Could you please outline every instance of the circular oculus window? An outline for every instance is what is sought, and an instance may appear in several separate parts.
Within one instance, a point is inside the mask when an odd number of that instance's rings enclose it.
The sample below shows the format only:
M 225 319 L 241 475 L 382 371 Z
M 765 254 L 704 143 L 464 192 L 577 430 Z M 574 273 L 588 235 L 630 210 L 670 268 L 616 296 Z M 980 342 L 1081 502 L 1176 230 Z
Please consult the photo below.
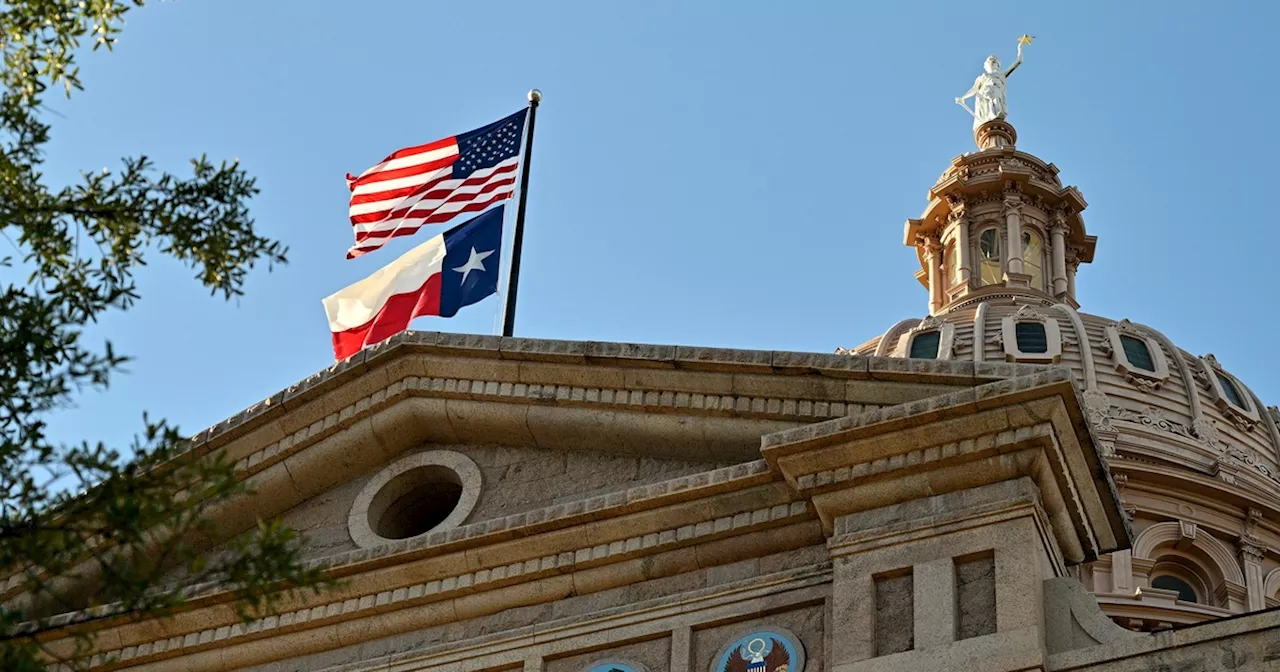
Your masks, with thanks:
M 477 502 L 481 483 L 480 470 L 472 460 L 463 454 L 451 451 L 433 450 L 404 457 L 381 470 L 366 484 L 353 503 L 348 519 L 349 534 L 359 547 L 368 548 L 399 540 L 418 538 L 431 533 L 455 528 L 467 518 Z

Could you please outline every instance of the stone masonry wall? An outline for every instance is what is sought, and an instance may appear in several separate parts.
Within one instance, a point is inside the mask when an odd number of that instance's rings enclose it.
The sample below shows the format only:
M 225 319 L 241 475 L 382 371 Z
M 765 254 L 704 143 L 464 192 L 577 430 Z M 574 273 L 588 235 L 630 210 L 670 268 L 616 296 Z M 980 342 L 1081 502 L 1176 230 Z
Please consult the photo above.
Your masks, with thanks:
M 432 449 L 454 450 L 474 459 L 483 476 L 479 501 L 465 523 L 487 520 L 567 501 L 587 498 L 606 493 L 726 466 L 721 463 L 672 461 L 602 453 L 494 446 L 432 446 Z M 347 518 L 352 502 L 376 469 L 296 507 L 283 515 L 284 524 L 306 531 L 309 541 L 309 554 L 319 557 L 356 548 L 347 530 Z
M 544 672 L 582 672 L 594 663 L 606 659 L 623 659 L 633 661 L 646 666 L 652 671 L 665 670 L 670 666 L 671 644 L 670 636 L 652 640 L 628 644 L 554 660 L 547 661 L 544 666 Z
M 680 461 L 592 452 L 468 445 L 464 446 L 429 446 L 422 449 L 456 450 L 474 460 L 482 473 L 482 486 L 479 501 L 465 523 L 487 520 L 568 501 L 590 498 L 602 494 L 729 466 L 725 463 L 704 461 Z M 282 517 L 284 524 L 303 532 L 306 537 L 306 555 L 312 559 L 356 549 L 346 525 L 351 505 L 365 484 L 378 472 L 374 469 L 290 509 Z M 184 572 L 175 569 L 165 580 L 180 581 Z
M 584 595 L 570 596 L 551 602 L 507 610 L 487 616 L 460 621 L 320 653 L 249 668 L 242 672 L 337 672 L 341 666 L 353 665 L 340 671 L 356 670 L 361 662 L 408 652 L 428 653 L 504 639 L 546 624 L 585 621 L 601 611 L 658 600 L 678 599 L 681 594 L 735 584 L 791 571 L 807 571 L 828 561 L 826 546 L 820 545 L 661 578 Z M 739 621 L 695 631 L 693 642 L 694 670 L 703 671 L 732 634 L 747 626 L 765 624 L 787 628 L 801 638 L 809 657 L 805 672 L 824 672 L 823 606 L 819 604 L 747 621 Z M 627 657 L 646 664 L 655 672 L 669 669 L 669 659 L 657 658 L 670 640 L 648 640 L 635 650 L 629 642 L 610 649 L 607 641 L 593 648 L 588 658 Z M 576 662 L 578 654 L 569 651 L 568 657 L 547 661 L 547 672 L 565 672 L 561 662 L 570 658 Z M 770 611 L 770 596 L 757 598 L 760 614 Z

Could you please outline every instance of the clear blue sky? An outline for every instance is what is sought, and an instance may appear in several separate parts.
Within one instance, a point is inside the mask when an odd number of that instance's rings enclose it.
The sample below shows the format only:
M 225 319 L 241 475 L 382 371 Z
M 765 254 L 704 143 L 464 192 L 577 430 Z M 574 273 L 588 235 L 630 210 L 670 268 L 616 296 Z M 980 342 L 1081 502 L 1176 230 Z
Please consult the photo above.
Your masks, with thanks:
M 531 86 L 546 94 L 538 117 L 517 330 L 520 336 L 829 352 L 870 339 L 900 319 L 925 315 L 928 296 L 912 276 L 919 264 L 902 241 L 903 221 L 922 212 L 926 191 L 953 156 L 973 150 L 969 117 L 952 100 L 967 89 L 991 50 L 1011 63 L 1017 35 L 1036 35 L 1008 93 L 1021 148 L 1056 164 L 1089 201 L 1085 222 L 1100 239 L 1095 262 L 1080 269 L 1079 298 L 1085 312 L 1149 323 L 1195 354 L 1213 353 L 1270 404 L 1280 402 L 1274 313 L 1279 232 L 1274 222 L 1277 143 L 1274 32 L 1280 9 L 1268 3 L 1189 2 L 1135 3 L 576 2 L 508 2 L 180 0 L 133 11 L 115 52 L 88 54 L 81 63 L 86 92 L 50 104 L 57 113 L 47 175 L 61 181 L 144 152 L 167 170 L 184 171 L 191 156 L 238 157 L 263 190 L 251 205 L 261 231 L 290 246 L 290 265 L 251 274 L 245 299 L 228 304 L 200 289 L 186 270 L 155 255 L 139 280 L 143 299 L 132 312 L 112 315 L 90 333 L 137 357 L 106 393 L 90 393 L 57 419 L 56 438 L 126 440 L 138 429 L 143 408 L 195 432 L 333 362 L 321 297 L 365 276 L 439 227 L 353 262 L 343 258 L 351 239 L 343 174 L 360 172 L 397 148 L 465 131 L 518 110 Z M 499 302 L 491 298 L 451 320 L 420 318 L 416 329 L 494 334 Z

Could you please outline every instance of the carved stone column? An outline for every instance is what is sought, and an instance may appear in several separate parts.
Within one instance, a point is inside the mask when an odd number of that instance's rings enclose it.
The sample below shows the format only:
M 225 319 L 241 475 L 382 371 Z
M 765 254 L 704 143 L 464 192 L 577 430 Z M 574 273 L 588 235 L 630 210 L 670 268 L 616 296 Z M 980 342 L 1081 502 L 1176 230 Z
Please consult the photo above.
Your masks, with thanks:
M 944 303 L 943 281 L 941 264 L 942 258 L 942 246 L 936 233 L 922 237 L 920 243 L 924 245 L 925 251 L 925 257 L 928 264 L 928 280 L 930 299 L 930 311 L 932 315 L 940 311 Z
M 1246 581 L 1246 611 L 1258 611 L 1266 608 L 1265 600 L 1263 562 L 1265 555 L 1265 547 L 1242 541 L 1240 545 L 1240 559 L 1242 568 Z
M 969 245 L 969 220 L 967 216 L 965 200 L 957 196 L 949 196 L 948 199 L 951 209 L 948 219 L 949 224 L 955 226 L 954 243 L 957 249 L 956 257 L 959 268 L 960 284 L 966 287 L 970 286 L 971 282 L 973 265 L 972 255 Z
M 1022 200 L 1016 183 L 1010 182 L 1005 186 L 1003 213 L 1006 219 L 1007 231 L 1007 263 L 1006 282 L 1012 284 L 1029 285 L 1029 279 L 1025 276 L 1022 256 L 1021 225 L 1021 218 Z
M 1076 294 L 1076 285 L 1075 280 L 1076 272 L 1080 264 L 1079 258 L 1074 250 L 1068 250 L 1066 264 L 1067 286 L 1067 296 L 1073 300 L 1078 301 Z
M 1250 508 L 1248 512 L 1239 542 L 1239 556 L 1246 584 L 1246 611 L 1258 611 L 1266 608 L 1266 597 L 1264 589 L 1265 577 L 1263 567 L 1266 551 L 1265 545 L 1256 535 L 1257 527 L 1262 518 L 1262 511 Z
M 1052 292 L 1054 296 L 1061 297 L 1068 291 L 1065 238 L 1068 228 L 1065 220 L 1070 213 L 1065 209 L 1058 209 L 1052 215 L 1052 220 L 1050 226 L 1053 271 L 1052 280 Z

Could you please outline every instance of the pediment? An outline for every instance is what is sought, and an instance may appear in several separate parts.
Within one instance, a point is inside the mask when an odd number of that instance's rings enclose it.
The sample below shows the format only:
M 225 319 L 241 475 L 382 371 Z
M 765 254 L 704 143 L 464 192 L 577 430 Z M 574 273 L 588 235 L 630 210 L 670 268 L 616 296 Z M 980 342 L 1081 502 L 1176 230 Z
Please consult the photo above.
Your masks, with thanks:
M 255 492 L 216 512 L 215 537 L 203 541 L 210 546 L 252 527 L 260 517 L 280 515 L 424 446 L 503 446 L 510 449 L 589 452 L 697 465 L 741 463 L 759 458 L 760 438 L 769 433 L 904 403 L 1031 371 L 1019 365 L 881 358 L 847 355 L 505 338 L 408 331 L 292 386 L 192 438 L 195 454 L 218 450 L 235 460 Z
M 446 532 L 474 523 L 502 519 L 574 501 L 581 501 L 728 466 L 726 462 L 647 457 L 639 455 L 549 448 L 467 444 L 426 444 L 408 449 L 401 454 L 301 502 L 281 515 L 284 524 L 304 534 L 307 559 L 319 560 L 354 551 Z
M 192 547 L 212 551 L 255 527 L 258 521 L 287 514 L 301 532 L 316 537 L 313 558 L 343 553 L 352 541 L 338 523 L 354 492 L 380 468 L 412 452 L 433 449 L 481 450 L 496 446 L 533 455 L 576 455 L 599 464 L 589 468 L 610 471 L 609 465 L 647 464 L 632 480 L 648 478 L 643 473 L 675 475 L 759 461 L 761 438 L 771 433 L 902 404 L 1036 370 L 1022 365 L 880 358 L 851 355 L 509 338 L 428 332 L 405 332 L 293 385 L 192 437 L 187 452 L 174 459 L 195 459 L 215 452 L 234 462 L 249 491 L 212 509 L 206 536 L 186 539 Z M 595 492 L 599 485 L 574 480 L 569 471 L 554 497 Z M 637 485 L 620 481 L 615 495 Z M 19 585 L 10 580 L 4 594 L 12 595 Z M 465 519 L 472 522 L 485 513 L 483 508 Z
M 193 586 L 188 610 L 162 622 L 103 621 L 120 657 L 150 663 L 187 655 L 190 670 L 254 666 L 276 655 L 258 640 L 273 640 L 296 656 L 523 606 L 548 603 L 777 554 L 824 555 L 835 533 L 844 545 L 859 543 L 849 518 L 870 507 L 994 481 L 1031 477 L 1041 497 L 1048 559 L 1078 562 L 1127 542 L 1127 529 L 1118 528 L 1114 486 L 1096 452 L 1069 372 L 1035 367 L 824 355 L 502 340 L 420 346 L 407 337 L 279 395 L 203 436 L 193 450 L 233 455 L 253 486 L 252 493 L 215 511 L 216 535 L 204 541 L 210 549 L 264 517 L 282 515 L 287 523 L 312 537 L 311 561 L 345 584 L 322 594 L 300 596 L 283 611 L 243 624 L 226 607 L 223 586 Z M 460 474 L 473 465 L 480 486 L 463 514 L 415 536 L 363 544 L 351 533 L 350 516 L 397 476 L 389 468 L 447 466 Z

